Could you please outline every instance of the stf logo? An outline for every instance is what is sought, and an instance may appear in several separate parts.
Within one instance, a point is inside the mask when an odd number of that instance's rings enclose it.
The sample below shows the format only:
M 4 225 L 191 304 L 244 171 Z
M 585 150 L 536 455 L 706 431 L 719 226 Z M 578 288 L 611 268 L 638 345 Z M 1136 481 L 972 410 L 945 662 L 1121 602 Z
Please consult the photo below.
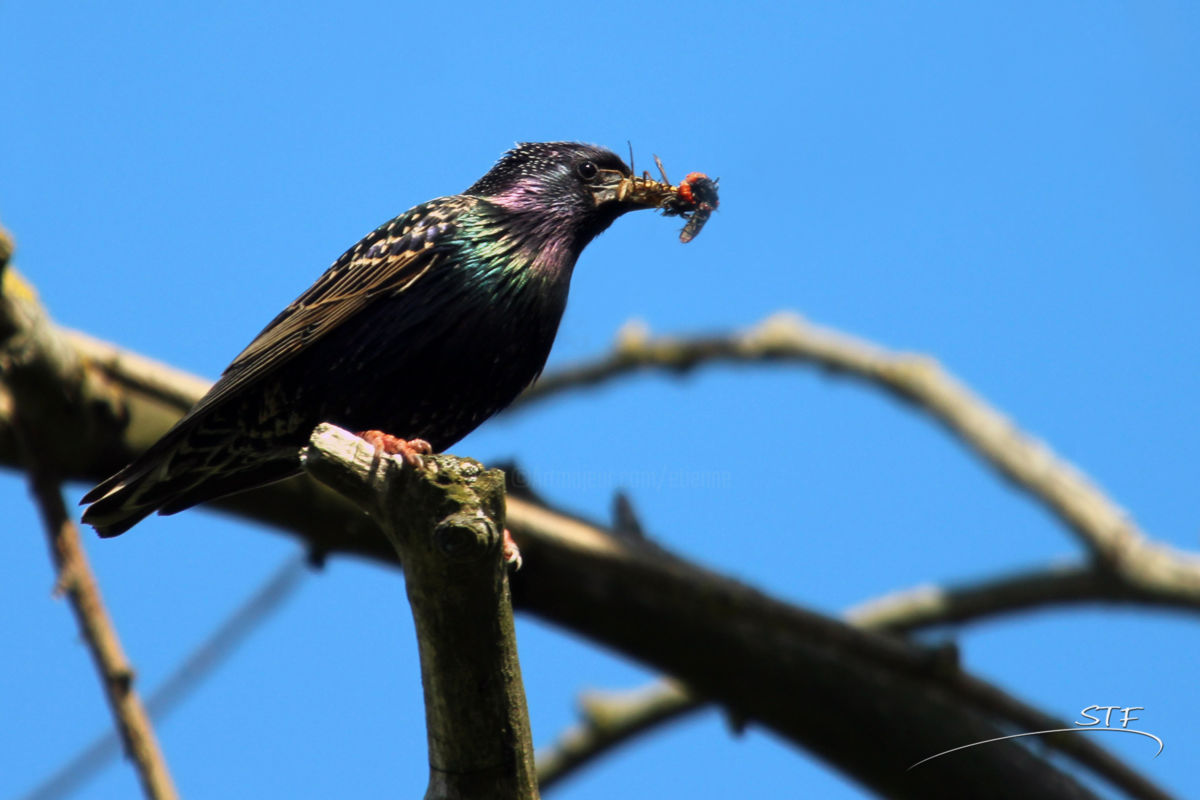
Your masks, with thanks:
M 969 748 L 1010 739 L 1057 733 L 1101 731 L 1130 733 L 1148 737 L 1157 743 L 1158 747 L 1155 758 L 1163 751 L 1164 745 L 1159 737 L 1151 733 L 1128 727 L 1131 722 L 1140 720 L 1131 712 L 1145 710 L 1144 707 L 1131 707 L 1091 705 L 1081 710 L 1080 716 L 1088 721 L 1074 721 L 1076 727 L 1052 729 L 1014 734 L 962 745 L 933 755 L 913 764 L 907 769 L 911 770 L 936 758 Z M 1119 727 L 1113 727 L 1112 722 L 1113 711 L 1121 711 Z M 1103 720 L 1091 712 L 1104 711 Z

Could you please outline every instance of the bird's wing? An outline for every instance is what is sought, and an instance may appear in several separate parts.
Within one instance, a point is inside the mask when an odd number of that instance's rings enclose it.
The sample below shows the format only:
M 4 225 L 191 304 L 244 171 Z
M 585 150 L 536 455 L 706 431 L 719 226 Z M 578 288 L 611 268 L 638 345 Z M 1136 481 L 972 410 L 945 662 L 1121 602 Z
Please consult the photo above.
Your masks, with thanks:
M 322 338 L 380 298 L 403 292 L 444 259 L 448 240 L 452 239 L 456 228 L 454 220 L 475 198 L 456 196 L 436 200 L 416 207 L 377 229 L 340 257 L 315 283 L 265 327 L 253 341 L 232 362 L 209 392 L 190 412 L 189 417 L 211 407 L 277 369 L 305 348 Z

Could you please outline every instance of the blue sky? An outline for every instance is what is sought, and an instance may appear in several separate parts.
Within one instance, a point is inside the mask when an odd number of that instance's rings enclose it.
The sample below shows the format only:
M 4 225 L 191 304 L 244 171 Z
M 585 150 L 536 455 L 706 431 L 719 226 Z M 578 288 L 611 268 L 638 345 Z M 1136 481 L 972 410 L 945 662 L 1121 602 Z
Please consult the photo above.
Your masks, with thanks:
M 676 222 L 641 213 L 621 220 L 582 257 L 551 365 L 602 353 L 629 318 L 665 334 L 740 328 L 783 308 L 893 348 L 929 353 L 1102 484 L 1155 538 L 1196 549 L 1200 298 L 1200 14 L 1192 4 L 728 4 L 458 5 L 451 12 L 392 3 L 290 4 L 1 4 L 0 220 L 18 238 L 18 261 L 58 321 L 212 378 L 275 313 L 365 232 L 417 202 L 466 188 L 515 140 L 579 139 L 637 152 L 639 170 L 658 152 L 675 178 L 693 169 L 721 177 L 722 207 L 695 243 L 679 246 Z M 515 457 L 555 503 L 604 518 L 616 489 L 627 488 L 648 529 L 671 548 L 788 599 L 832 613 L 886 592 L 925 582 L 958 582 L 1078 557 L 1079 547 L 1058 523 L 1005 485 L 925 418 L 870 390 L 800 369 L 711 369 L 684 380 L 643 376 L 490 423 L 453 449 L 491 462 Z M 414 638 L 398 576 L 361 563 L 334 560 L 158 730 L 184 796 L 411 796 L 424 787 L 424 737 Z M 1037 614 L 956 630 L 966 666 L 1069 721 L 1086 705 L 1143 705 L 1141 725 L 1166 742 L 1160 758 L 1141 736 L 1096 739 L 1172 790 L 1197 795 L 1196 620 L 1184 614 L 1091 608 Z M 0 602 L 9 655 L 0 664 L 0 797 L 18 796 L 109 723 L 107 711 L 66 607 L 51 598 L 52 569 L 20 476 L 0 473 Z M 292 542 L 201 511 L 148 521 L 121 539 L 87 544 L 142 686 L 151 687 L 291 553 Z M 780 795 L 859 799 L 863 792 L 759 729 L 736 738 L 713 713 L 625 749 L 556 793 L 559 797 Z M 571 721 L 578 690 L 639 686 L 650 673 L 527 617 L 517 623 L 536 740 L 546 743 Z M 133 772 L 115 763 L 78 797 L 133 796 Z

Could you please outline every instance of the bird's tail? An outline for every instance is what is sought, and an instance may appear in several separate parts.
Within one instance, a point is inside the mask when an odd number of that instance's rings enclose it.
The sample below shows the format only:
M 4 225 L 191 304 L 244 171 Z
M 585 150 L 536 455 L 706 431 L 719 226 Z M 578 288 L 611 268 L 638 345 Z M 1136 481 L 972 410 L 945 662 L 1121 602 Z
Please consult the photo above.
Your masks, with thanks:
M 81 502 L 91 504 L 83 511 L 82 520 L 95 527 L 101 537 L 110 537 L 119 535 L 161 507 L 171 495 L 163 490 L 177 483 L 178 479 L 172 480 L 166 477 L 161 458 L 147 462 L 148 453 L 95 487 L 84 496 Z
M 289 477 L 300 470 L 295 448 L 284 458 L 271 458 L 261 451 L 229 448 L 229 442 L 198 448 L 185 431 L 179 436 L 167 435 L 128 466 L 96 486 L 83 497 L 82 503 L 90 504 L 83 513 L 82 520 L 93 526 L 102 537 L 112 537 L 123 533 L 152 513 L 172 514 L 203 502 Z

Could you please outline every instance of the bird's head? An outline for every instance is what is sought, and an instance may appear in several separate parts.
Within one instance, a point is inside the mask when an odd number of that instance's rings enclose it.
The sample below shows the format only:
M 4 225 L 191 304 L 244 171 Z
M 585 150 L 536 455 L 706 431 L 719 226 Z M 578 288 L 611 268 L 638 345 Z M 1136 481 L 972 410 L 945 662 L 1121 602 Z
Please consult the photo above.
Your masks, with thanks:
M 576 255 L 593 238 L 605 229 L 620 215 L 639 208 L 660 208 L 674 195 L 674 188 L 646 178 L 635 178 L 630 168 L 613 152 L 597 146 L 567 142 L 521 143 L 504 155 L 489 172 L 467 190 L 466 194 L 482 197 L 527 221 L 529 232 L 541 238 L 565 240 Z

